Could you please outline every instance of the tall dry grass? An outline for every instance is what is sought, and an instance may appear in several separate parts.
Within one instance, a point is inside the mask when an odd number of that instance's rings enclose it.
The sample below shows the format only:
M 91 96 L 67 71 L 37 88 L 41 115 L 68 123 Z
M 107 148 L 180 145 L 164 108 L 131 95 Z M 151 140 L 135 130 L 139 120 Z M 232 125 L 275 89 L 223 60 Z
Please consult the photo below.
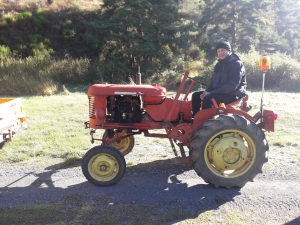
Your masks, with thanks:
M 50 95 L 65 91 L 62 87 L 66 84 L 81 84 L 85 82 L 85 75 L 88 73 L 90 65 L 90 60 L 86 59 L 73 59 L 69 58 L 61 59 L 56 59 L 49 57 L 28 57 L 24 59 L 7 58 L 5 61 L 0 61 L 0 95 L 4 96 L 13 95 L 21 96 L 22 95 Z
M 0 60 L 0 96 L 7 96 L 38 95 L 50 95 L 64 92 L 64 85 L 79 85 L 83 84 L 88 85 L 93 83 L 106 82 L 102 75 L 102 69 L 100 65 L 86 58 L 77 59 L 67 58 L 59 59 L 49 56 L 35 57 L 28 57 L 24 59 L 10 57 L 6 57 L 4 60 Z M 265 87 L 267 90 L 291 92 L 299 92 L 300 88 L 300 63 L 296 60 L 288 56 L 277 53 L 271 56 L 271 69 L 266 72 L 265 81 Z M 258 52 L 252 50 L 252 52 L 241 54 L 246 68 L 247 76 L 248 89 L 260 89 L 262 84 L 262 72 L 258 68 L 258 61 L 260 56 Z M 182 74 L 178 71 L 164 71 L 157 80 L 142 77 L 143 82 L 150 83 L 155 82 L 167 87 L 170 90 L 176 90 L 182 78 Z M 201 67 L 197 64 L 190 64 L 188 68 L 192 71 L 191 76 L 195 77 L 203 83 L 208 85 L 215 62 L 205 68 L 202 62 Z M 129 82 L 125 76 L 123 80 L 119 80 L 120 83 Z M 194 87 L 197 88 L 199 84 Z

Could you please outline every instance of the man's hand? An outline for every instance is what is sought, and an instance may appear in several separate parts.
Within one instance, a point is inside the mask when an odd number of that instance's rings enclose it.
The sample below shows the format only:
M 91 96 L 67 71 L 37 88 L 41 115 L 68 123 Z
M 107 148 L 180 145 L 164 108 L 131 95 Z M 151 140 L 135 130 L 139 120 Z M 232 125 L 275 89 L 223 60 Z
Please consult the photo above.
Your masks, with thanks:
M 205 96 L 210 94 L 210 92 L 208 92 L 204 91 L 203 94 L 200 95 L 200 98 L 203 102 L 203 100 Z

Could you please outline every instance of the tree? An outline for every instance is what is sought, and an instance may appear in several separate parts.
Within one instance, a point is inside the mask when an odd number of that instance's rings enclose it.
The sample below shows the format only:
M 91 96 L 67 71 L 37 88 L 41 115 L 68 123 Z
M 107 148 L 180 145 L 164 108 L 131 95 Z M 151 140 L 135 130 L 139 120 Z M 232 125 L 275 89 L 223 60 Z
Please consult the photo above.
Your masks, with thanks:
M 279 36 L 281 37 L 281 41 L 282 45 L 281 45 L 279 50 L 283 52 L 287 52 L 291 54 L 291 55 L 295 55 L 297 51 L 298 49 L 299 51 L 300 33 L 300 1 L 298 0 L 277 0 L 276 3 L 276 12 L 277 14 L 276 27 L 278 31 Z
M 100 57 L 100 61 L 104 74 L 107 78 L 113 74 L 115 78 L 122 78 L 126 75 L 135 73 L 137 64 L 141 66 L 141 70 L 148 76 L 158 73 L 167 69 L 175 69 L 176 65 L 171 63 L 179 58 L 183 58 L 184 52 L 191 44 L 190 33 L 193 29 L 193 21 L 186 21 L 187 15 L 180 11 L 180 3 L 175 0 L 105 0 L 103 6 L 94 21 L 86 22 L 87 31 L 84 38 L 98 50 Z
M 221 39 L 229 39 L 234 50 L 247 51 L 250 49 L 250 45 L 257 45 L 259 34 L 268 27 L 274 30 L 274 22 L 275 15 L 272 11 L 273 2 L 268 0 L 213 0 L 205 0 L 205 6 L 203 10 L 202 16 L 199 22 L 199 29 L 200 37 L 204 40 L 215 44 Z

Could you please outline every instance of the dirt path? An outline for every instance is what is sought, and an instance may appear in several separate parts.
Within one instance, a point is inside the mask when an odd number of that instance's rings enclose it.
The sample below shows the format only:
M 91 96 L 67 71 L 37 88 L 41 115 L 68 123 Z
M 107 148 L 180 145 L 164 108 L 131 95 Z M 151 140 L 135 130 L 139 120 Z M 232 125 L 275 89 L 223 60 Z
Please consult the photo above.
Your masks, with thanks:
M 180 207 L 192 211 L 194 216 L 199 217 L 204 213 L 211 212 L 212 221 L 207 224 L 222 224 L 224 214 L 230 222 L 230 217 L 234 218 L 242 216 L 248 224 L 300 224 L 300 176 L 299 171 L 300 161 L 291 163 L 270 155 L 269 160 L 264 169 L 264 173 L 257 176 L 253 182 L 247 183 L 243 189 L 234 188 L 229 190 L 222 188 L 216 188 L 205 183 L 188 165 L 182 164 L 176 159 L 164 155 L 165 159 L 160 159 L 149 162 L 141 161 L 141 153 L 133 152 L 126 156 L 127 163 L 135 160 L 136 164 L 129 167 L 120 182 L 113 186 L 107 187 L 98 187 L 89 183 L 82 174 L 79 160 L 71 167 L 63 168 L 60 163 L 52 163 L 48 166 L 20 167 L 1 164 L 0 169 L 0 209 L 49 202 L 57 202 L 68 196 L 84 195 L 84 201 L 89 202 L 100 196 L 107 196 L 107 203 L 111 205 L 152 205 L 158 207 Z M 192 219 L 189 212 L 186 217 L 178 219 L 175 223 L 180 224 L 187 219 Z

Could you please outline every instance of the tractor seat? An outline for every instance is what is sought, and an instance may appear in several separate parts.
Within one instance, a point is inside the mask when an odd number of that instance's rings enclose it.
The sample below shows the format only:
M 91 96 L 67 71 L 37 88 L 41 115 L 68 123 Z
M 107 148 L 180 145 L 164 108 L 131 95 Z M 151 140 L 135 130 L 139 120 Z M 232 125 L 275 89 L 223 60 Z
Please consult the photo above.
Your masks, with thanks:
M 240 110 L 247 112 L 252 108 L 251 106 L 247 106 L 248 96 L 248 94 L 246 94 L 246 96 L 235 101 L 226 105 L 227 108 L 235 108 L 232 106 L 240 104 Z

